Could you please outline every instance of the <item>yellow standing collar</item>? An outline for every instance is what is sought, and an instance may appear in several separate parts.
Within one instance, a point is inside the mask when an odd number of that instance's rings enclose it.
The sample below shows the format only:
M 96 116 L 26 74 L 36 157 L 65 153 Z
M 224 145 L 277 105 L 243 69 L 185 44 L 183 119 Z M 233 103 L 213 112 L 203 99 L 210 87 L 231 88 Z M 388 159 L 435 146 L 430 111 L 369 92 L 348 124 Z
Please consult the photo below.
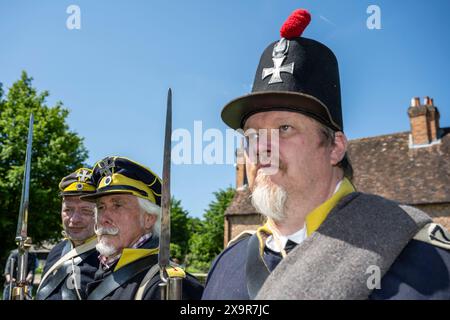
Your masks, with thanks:
M 344 178 L 338 190 L 333 195 L 333 196 L 317 207 L 313 211 L 307 215 L 306 220 L 307 236 L 309 236 L 319 228 L 330 212 L 340 201 L 343 198 L 349 194 L 356 191 L 356 190 L 348 178 Z
M 127 265 L 133 262 L 148 256 L 153 255 L 157 255 L 159 252 L 159 248 L 146 249 L 138 248 L 126 248 L 122 250 L 122 254 L 115 268 L 114 267 L 114 272 Z M 167 267 L 166 270 L 169 277 L 179 277 L 184 278 L 186 275 L 184 270 L 180 267 L 171 264 L 171 266 Z
M 149 249 L 135 248 L 125 248 L 122 252 L 121 256 L 115 268 L 114 267 L 114 272 L 127 265 L 135 261 L 148 256 L 158 254 L 159 250 L 158 248 Z

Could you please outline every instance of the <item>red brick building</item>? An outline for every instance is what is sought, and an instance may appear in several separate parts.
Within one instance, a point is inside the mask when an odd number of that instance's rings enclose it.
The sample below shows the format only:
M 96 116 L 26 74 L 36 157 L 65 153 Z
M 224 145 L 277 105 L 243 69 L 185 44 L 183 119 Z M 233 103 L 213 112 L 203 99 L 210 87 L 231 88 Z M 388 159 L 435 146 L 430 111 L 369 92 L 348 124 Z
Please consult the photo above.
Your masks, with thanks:
M 437 222 L 445 226 L 450 230 L 450 128 L 440 128 L 439 121 L 439 112 L 432 99 L 426 96 L 422 104 L 419 98 L 413 98 L 407 113 L 412 131 L 352 140 L 349 143 L 348 152 L 354 171 L 353 181 L 358 191 L 377 194 L 390 199 L 414 206 L 428 213 Z M 245 178 L 245 169 L 243 165 L 236 165 L 237 191 L 234 199 L 225 214 L 225 227 L 224 244 L 244 230 L 255 229 L 262 223 L 263 219 L 252 206 Z

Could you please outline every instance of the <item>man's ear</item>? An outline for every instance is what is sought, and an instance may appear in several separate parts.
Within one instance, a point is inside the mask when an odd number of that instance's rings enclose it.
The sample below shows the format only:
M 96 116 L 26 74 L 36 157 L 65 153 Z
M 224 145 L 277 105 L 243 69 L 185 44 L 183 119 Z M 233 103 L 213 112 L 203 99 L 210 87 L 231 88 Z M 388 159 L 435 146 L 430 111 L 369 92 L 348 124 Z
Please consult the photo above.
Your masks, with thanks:
M 331 150 L 330 159 L 332 165 L 336 165 L 341 162 L 344 157 L 347 150 L 348 141 L 344 133 L 339 131 L 335 133 L 334 144 L 331 146 Z
M 144 226 L 146 230 L 150 230 L 156 222 L 157 217 L 155 215 L 151 214 L 145 213 L 144 220 Z

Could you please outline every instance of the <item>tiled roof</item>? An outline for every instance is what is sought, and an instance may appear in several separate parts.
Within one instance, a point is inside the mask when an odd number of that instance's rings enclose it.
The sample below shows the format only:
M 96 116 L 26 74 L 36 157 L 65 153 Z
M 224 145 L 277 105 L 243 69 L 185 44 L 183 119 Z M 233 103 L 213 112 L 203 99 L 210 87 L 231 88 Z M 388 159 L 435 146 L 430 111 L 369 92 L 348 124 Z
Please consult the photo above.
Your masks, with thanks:
M 400 133 L 353 140 L 349 142 L 348 152 L 354 171 L 354 177 L 353 181 L 358 191 L 376 194 L 407 204 L 420 204 L 450 202 L 450 128 L 444 128 L 440 143 L 420 148 L 409 148 L 409 132 Z
M 257 214 L 256 209 L 252 206 L 251 199 L 250 200 L 251 195 L 250 190 L 246 187 L 236 191 L 234 198 L 232 202 L 226 210 L 225 215 L 246 215 Z

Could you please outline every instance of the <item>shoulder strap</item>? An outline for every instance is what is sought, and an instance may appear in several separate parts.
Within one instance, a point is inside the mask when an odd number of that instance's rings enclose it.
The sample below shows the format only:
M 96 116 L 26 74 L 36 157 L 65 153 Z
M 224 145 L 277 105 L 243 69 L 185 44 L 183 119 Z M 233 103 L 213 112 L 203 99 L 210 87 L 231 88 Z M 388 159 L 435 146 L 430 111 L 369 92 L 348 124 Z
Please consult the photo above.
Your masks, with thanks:
M 71 263 L 69 260 L 60 265 L 60 266 L 50 278 L 46 279 L 44 285 L 44 281 L 40 281 L 42 285 L 39 286 L 39 290 L 37 291 L 35 299 L 38 300 L 44 300 L 48 298 L 54 291 L 67 277 L 70 273 L 70 270 L 68 273 L 67 267 L 69 267 Z M 82 261 L 83 257 L 79 256 L 74 258 L 73 264 L 76 265 Z
M 65 263 L 66 261 L 82 254 L 95 248 L 97 241 L 95 240 L 84 244 L 78 247 L 76 247 L 71 250 L 63 256 L 57 261 L 52 265 L 42 278 L 38 287 L 37 292 L 41 287 L 41 286 L 44 282 L 53 272 L 55 270 Z
M 143 296 L 148 283 L 149 283 L 151 279 L 158 274 L 160 269 L 158 264 L 156 264 L 151 268 L 149 270 L 142 281 L 135 295 L 134 300 L 142 300 L 142 298 Z
M 90 300 L 102 300 L 112 292 L 124 284 L 133 277 L 147 269 L 149 265 L 154 265 L 157 261 L 157 254 L 151 255 L 126 265 L 118 270 L 108 275 L 89 295 L 87 299 Z
M 255 232 L 254 234 L 250 236 L 247 247 L 246 272 L 247 290 L 251 300 L 255 298 L 266 279 L 270 274 L 270 272 L 259 253 L 259 240 Z

